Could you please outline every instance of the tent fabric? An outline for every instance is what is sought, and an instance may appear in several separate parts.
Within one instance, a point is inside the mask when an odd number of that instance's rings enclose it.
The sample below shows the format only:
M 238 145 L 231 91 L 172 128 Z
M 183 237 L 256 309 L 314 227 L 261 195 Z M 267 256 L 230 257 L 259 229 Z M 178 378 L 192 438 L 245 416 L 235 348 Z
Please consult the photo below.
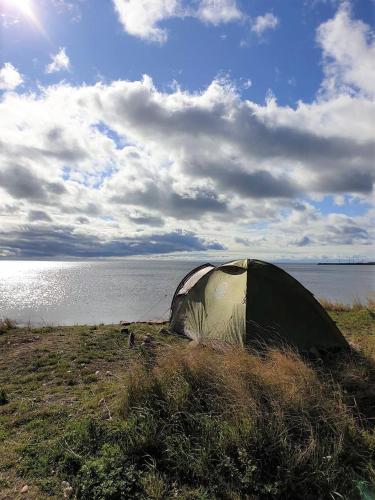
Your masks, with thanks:
M 179 295 L 185 295 L 203 276 L 215 267 L 216 266 L 206 265 L 205 266 L 200 268 L 185 280 L 178 292 Z
M 313 348 L 347 348 L 348 344 L 336 325 L 312 294 L 295 279 L 279 267 L 259 260 L 244 259 L 227 263 L 217 267 L 207 264 L 195 269 L 180 283 L 173 298 L 171 310 L 171 327 L 175 332 L 186 335 L 192 339 L 203 342 L 217 340 L 238 345 L 252 345 L 282 343 L 289 344 L 305 351 Z

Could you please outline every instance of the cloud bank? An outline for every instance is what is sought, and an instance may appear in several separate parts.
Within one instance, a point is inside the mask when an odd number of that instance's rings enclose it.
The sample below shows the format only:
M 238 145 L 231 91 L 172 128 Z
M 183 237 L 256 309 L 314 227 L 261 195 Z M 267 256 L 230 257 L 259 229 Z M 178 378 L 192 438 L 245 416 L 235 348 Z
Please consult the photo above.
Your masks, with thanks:
M 299 102 L 296 107 L 280 106 L 275 98 L 269 98 L 261 105 L 243 98 L 232 82 L 226 79 L 216 79 L 203 91 L 192 93 L 177 88 L 170 92 L 158 90 L 148 75 L 137 81 L 118 81 L 106 84 L 74 86 L 64 83 L 39 89 L 36 93 L 18 93 L 5 87 L 0 102 L 0 216 L 3 223 L 0 235 L 0 254 L 4 257 L 97 257 L 176 252 L 243 252 L 245 246 L 251 246 L 253 255 L 324 255 L 347 251 L 368 253 L 374 237 L 374 210 L 370 208 L 373 201 L 375 142 L 373 131 L 375 120 L 375 101 L 369 83 L 373 71 L 356 59 L 370 60 L 374 49 L 369 27 L 352 19 L 345 3 L 333 18 L 319 27 L 317 36 L 323 55 L 325 76 L 315 101 L 308 103 Z M 360 215 L 350 216 L 339 212 L 342 200 L 364 207 Z M 337 213 L 325 213 L 316 207 L 327 195 L 337 202 Z M 205 2 L 206 7 L 235 7 L 234 2 Z M 178 8 L 177 1 L 164 2 L 166 13 Z M 346 45 L 349 28 L 353 33 L 355 43 Z

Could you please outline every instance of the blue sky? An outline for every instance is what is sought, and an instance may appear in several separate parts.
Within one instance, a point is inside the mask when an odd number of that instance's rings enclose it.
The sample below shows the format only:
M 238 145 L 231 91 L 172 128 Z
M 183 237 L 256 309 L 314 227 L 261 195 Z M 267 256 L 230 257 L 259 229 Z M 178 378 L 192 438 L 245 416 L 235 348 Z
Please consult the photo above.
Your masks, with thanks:
M 98 246 L 97 256 L 123 256 L 155 253 L 155 248 L 184 258 L 204 252 L 230 257 L 245 254 L 274 259 L 318 259 L 346 255 L 371 258 L 373 252 L 374 112 L 375 80 L 374 1 L 370 0 L 337 1 L 323 0 L 264 1 L 256 0 L 0 0 L 0 138 L 4 143 L 0 166 L 0 257 L 17 258 L 95 256 L 92 247 Z
M 100 79 L 108 81 L 119 79 L 139 80 L 144 73 L 151 75 L 158 88 L 167 89 L 175 79 L 183 88 L 194 91 L 204 88 L 219 74 L 229 75 L 241 87 L 249 78 L 253 84 L 249 89 L 241 88 L 244 97 L 262 103 L 269 88 L 275 93 L 280 104 L 294 105 L 299 99 L 309 103 L 314 99 L 323 77 L 321 59 L 321 51 L 316 41 L 316 30 L 320 24 L 334 15 L 339 2 L 294 0 L 286 2 L 243 1 L 237 3 L 248 19 L 238 22 L 223 23 L 216 26 L 204 23 L 192 17 L 166 19 L 159 24 L 168 31 L 168 40 L 163 44 L 146 41 L 130 35 L 123 30 L 110 0 L 90 0 L 65 3 L 77 7 L 73 11 L 49 0 L 35 2 L 35 9 L 48 37 L 44 36 L 12 7 L 13 0 L 7 0 L 3 6 L 3 14 L 11 13 L 19 18 L 19 22 L 1 33 L 1 58 L 3 62 L 12 61 L 27 75 L 26 83 L 31 85 L 37 81 L 47 84 L 56 83 L 61 80 L 61 74 L 45 75 L 44 68 L 50 58 L 61 47 L 65 47 L 75 71 L 64 78 L 75 83 L 92 83 Z M 370 24 L 375 24 L 373 0 L 353 2 L 351 8 L 354 17 Z M 271 12 L 278 20 L 277 27 L 265 29 L 260 35 L 250 29 L 252 20 Z

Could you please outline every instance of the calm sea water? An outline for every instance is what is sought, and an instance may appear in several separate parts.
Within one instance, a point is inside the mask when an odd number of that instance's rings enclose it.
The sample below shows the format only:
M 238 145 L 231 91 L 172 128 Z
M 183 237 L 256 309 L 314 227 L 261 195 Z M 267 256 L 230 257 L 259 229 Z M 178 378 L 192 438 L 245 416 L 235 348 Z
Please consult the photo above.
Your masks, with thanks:
M 193 268 L 201 263 L 192 261 L 122 260 L 124 261 L 46 262 L 0 261 L 0 317 L 10 317 L 20 323 L 45 324 L 79 324 L 114 323 L 124 320 L 132 321 L 168 318 L 170 302 L 176 287 L 182 278 Z M 296 278 L 316 296 L 343 301 L 349 303 L 356 299 L 365 300 L 369 292 L 375 290 L 375 268 L 368 266 L 319 266 L 311 264 L 289 264 L 280 266 Z

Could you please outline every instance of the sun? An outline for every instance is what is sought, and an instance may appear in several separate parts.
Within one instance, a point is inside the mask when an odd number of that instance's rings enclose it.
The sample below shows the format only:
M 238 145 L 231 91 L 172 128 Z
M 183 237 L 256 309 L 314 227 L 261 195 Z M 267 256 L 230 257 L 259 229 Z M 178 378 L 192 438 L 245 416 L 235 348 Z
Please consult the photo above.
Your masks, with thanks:
M 3 0 L 3 5 L 5 5 L 9 11 L 13 11 L 15 15 L 22 16 L 26 20 L 30 21 L 40 32 L 44 33 L 44 30 L 38 17 L 35 5 L 33 0 Z
M 3 3 L 10 9 L 16 11 L 23 16 L 30 18 L 32 20 L 36 17 L 32 0 L 5 0 Z
M 9 3 L 23 15 L 32 19 L 36 16 L 35 15 L 33 7 L 32 0 L 8 0 Z

